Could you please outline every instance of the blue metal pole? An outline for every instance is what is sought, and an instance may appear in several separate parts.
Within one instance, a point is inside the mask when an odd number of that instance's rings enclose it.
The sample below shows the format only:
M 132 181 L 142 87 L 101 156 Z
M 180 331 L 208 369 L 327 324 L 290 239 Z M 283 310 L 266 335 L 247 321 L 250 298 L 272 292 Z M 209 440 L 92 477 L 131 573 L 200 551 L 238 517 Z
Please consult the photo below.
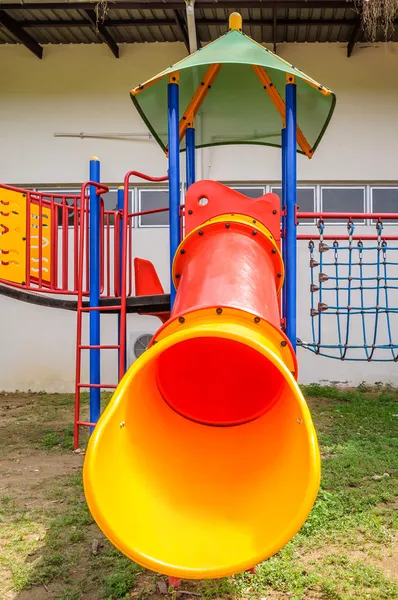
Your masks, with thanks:
M 100 199 L 98 195 L 96 186 L 90 185 L 89 212 L 89 301 L 90 307 L 98 307 L 100 298 Z M 89 340 L 90 346 L 96 346 L 100 345 L 100 311 L 90 311 L 89 316 L 89 323 L 90 331 Z M 90 349 L 90 384 L 100 384 L 100 349 Z M 90 388 L 90 422 L 95 424 L 98 420 L 100 415 L 100 388 Z M 96 182 L 100 183 L 100 163 L 98 158 L 93 157 L 90 161 L 90 181 Z
M 297 242 L 296 207 L 297 170 L 296 145 L 296 129 L 297 125 L 296 116 L 296 87 L 295 83 L 288 83 L 286 86 L 286 95 L 285 99 L 286 109 L 286 154 L 285 165 L 286 183 L 286 253 L 287 257 L 286 286 L 286 307 L 287 311 L 286 318 L 286 333 L 295 351 L 296 350 L 297 332 Z
M 174 257 L 180 242 L 180 167 L 179 144 L 179 88 L 177 76 L 173 75 L 176 83 L 170 82 L 168 85 L 168 149 L 169 169 L 168 173 L 169 177 L 169 208 L 170 252 L 170 280 L 171 308 L 174 303 L 176 292 L 172 278 L 172 266 Z
M 186 130 L 186 178 L 187 190 L 195 181 L 195 131 L 194 127 L 188 127 Z
M 281 132 L 282 148 L 282 195 L 281 199 L 282 207 L 282 211 L 286 212 L 286 130 L 284 127 Z M 285 271 L 288 269 L 288 260 L 286 244 L 286 216 L 282 216 L 282 255 L 284 263 Z M 286 303 L 286 280 L 282 290 L 282 317 L 286 319 L 287 308 Z
M 123 228 L 121 223 L 119 234 L 119 270 L 120 292 L 121 294 L 122 267 L 122 262 L 123 240 Z M 124 205 L 124 186 L 118 188 L 117 197 L 117 207 L 120 212 L 123 213 Z M 120 329 L 121 323 L 121 316 L 119 312 L 118 317 L 118 345 L 120 346 L 121 342 L 121 333 Z M 124 374 L 126 371 L 126 351 L 124 354 L 124 368 L 123 366 Z M 120 365 L 120 347 L 118 351 L 118 362 Z M 124 342 L 126 345 L 126 328 L 124 331 Z

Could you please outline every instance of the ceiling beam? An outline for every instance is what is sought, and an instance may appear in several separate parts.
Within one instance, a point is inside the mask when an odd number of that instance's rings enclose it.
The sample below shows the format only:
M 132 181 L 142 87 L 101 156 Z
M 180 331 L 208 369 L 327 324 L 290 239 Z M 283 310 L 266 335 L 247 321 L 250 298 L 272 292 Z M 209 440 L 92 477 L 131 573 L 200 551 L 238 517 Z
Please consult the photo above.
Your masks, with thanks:
M 361 32 L 362 32 L 361 19 L 362 18 L 358 17 L 353 26 L 350 37 L 347 47 L 347 58 L 349 58 L 352 54 L 355 45 L 359 39 Z
M 115 57 L 115 58 L 119 58 L 119 48 L 115 41 L 107 29 L 105 24 L 98 21 L 97 16 L 95 10 L 86 10 L 85 12 L 96 34 L 109 48 Z
M 236 9 L 249 8 L 329 8 L 338 8 L 355 9 L 355 4 L 354 0 L 249 0 L 238 0 L 231 5 L 230 0 L 196 0 L 196 4 L 197 8 L 232 8 Z M 4 10 L 91 10 L 95 8 L 95 2 L 59 2 L 54 1 L 44 2 L 31 2 L 27 1 L 22 4 L 7 2 L 0 4 Z M 108 11 L 126 9 L 161 9 L 165 10 L 172 9 L 185 9 L 185 0 L 173 1 L 156 1 L 152 0 L 135 2 L 131 1 L 119 0 L 113 4 L 111 2 L 108 6 Z
M 37 57 L 42 60 L 43 54 L 43 48 L 32 38 L 30 34 L 25 31 L 16 20 L 9 16 L 4 10 L 0 10 L 0 24 L 12 34 L 21 43 Z
M 276 55 L 277 49 L 277 39 L 276 34 L 277 34 L 276 30 L 277 24 L 276 10 L 274 7 L 273 11 L 272 26 L 272 35 L 273 47 L 273 51 Z
M 178 9 L 173 9 L 174 20 L 178 27 L 182 36 L 185 45 L 188 52 L 189 53 L 190 53 L 190 49 L 188 33 L 186 23 L 184 18 Z M 131 24 L 135 24 L 134 20 Z
M 22 20 L 17 23 L 24 28 L 38 28 L 49 27 L 58 28 L 91 27 L 93 23 L 89 20 L 80 19 L 74 20 Z M 355 24 L 356 20 L 354 19 L 277 19 L 277 26 L 309 26 L 313 25 L 317 26 L 346 25 Z M 149 27 L 168 26 L 174 26 L 176 23 L 175 19 L 109 19 L 104 22 L 107 28 L 122 26 L 145 26 Z M 196 24 L 200 26 L 227 26 L 225 19 L 204 19 L 196 18 Z M 244 25 L 270 26 L 274 26 L 274 19 L 254 19 L 250 18 L 244 20 Z M 398 19 L 394 22 L 398 26 Z

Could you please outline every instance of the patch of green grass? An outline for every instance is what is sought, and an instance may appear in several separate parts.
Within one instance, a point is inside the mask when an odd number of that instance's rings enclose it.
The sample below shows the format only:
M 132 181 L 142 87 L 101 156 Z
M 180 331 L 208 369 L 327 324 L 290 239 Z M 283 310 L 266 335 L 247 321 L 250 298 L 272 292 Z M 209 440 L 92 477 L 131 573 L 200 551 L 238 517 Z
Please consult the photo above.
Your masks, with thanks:
M 73 425 L 71 425 L 62 429 L 54 430 L 48 430 L 44 433 L 43 442 L 43 446 L 45 450 L 59 449 L 60 450 L 73 450 Z
M 362 561 L 352 561 L 344 554 L 342 555 L 331 555 L 324 560 L 322 564 L 322 575 L 320 579 L 320 584 L 321 590 L 327 592 L 327 598 L 339 600 L 347 600 L 353 598 L 357 598 L 375 600 L 394 600 L 398 598 L 398 585 L 389 580 L 380 570 L 375 567 L 366 564 Z
M 394 503 L 398 495 L 398 417 L 398 390 L 380 384 L 375 387 L 362 385 L 355 389 L 339 389 L 314 385 L 302 388 L 308 399 L 319 439 L 322 456 L 322 480 L 319 495 L 309 518 L 295 538 L 275 556 L 258 566 L 255 575 L 245 573 L 224 579 L 182 584 L 205 598 L 274 598 L 283 595 L 293 600 L 303 600 L 307 597 L 321 600 L 398 600 L 398 585 L 375 566 L 398 529 L 398 515 Z M 145 572 L 116 550 L 98 531 L 84 500 L 81 473 L 56 477 L 50 490 L 43 494 L 50 508 L 29 512 L 22 508 L 7 494 L 0 498 L 0 516 L 3 536 L 6 542 L 0 561 L 10 570 L 14 589 L 18 591 L 38 584 L 56 582 L 63 589 L 57 600 L 79 600 L 87 593 L 95 593 L 99 600 L 125 600 L 136 586 L 140 598 L 151 594 L 140 587 L 140 574 Z M 35 395 L 35 402 L 28 404 L 31 413 L 17 414 L 22 422 L 16 427 L 17 443 L 22 445 L 21 428 L 27 428 L 22 447 L 27 454 L 32 446 L 46 452 L 69 452 L 72 447 L 72 427 L 57 420 L 59 429 L 49 429 L 48 422 L 64 408 L 71 419 L 72 395 L 44 395 Z M 105 544 L 94 557 L 91 551 L 91 542 L 95 537 Z M 83 404 L 86 411 L 88 394 L 83 395 Z M 103 394 L 102 400 L 105 405 L 110 395 Z M 38 405 L 48 418 L 36 412 Z
M 112 568 L 112 572 L 104 577 L 103 586 L 103 592 L 105 600 L 116 600 L 128 597 L 136 581 L 136 576 L 139 571 L 139 567 L 123 556 L 120 556 L 118 560 L 115 560 Z

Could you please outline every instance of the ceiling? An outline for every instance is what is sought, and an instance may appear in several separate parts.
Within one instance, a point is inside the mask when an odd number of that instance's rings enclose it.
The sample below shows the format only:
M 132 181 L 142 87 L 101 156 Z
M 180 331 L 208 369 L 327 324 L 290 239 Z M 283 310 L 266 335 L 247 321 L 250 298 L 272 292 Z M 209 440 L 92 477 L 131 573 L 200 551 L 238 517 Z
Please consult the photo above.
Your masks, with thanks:
M 189 41 L 185 0 L 168 1 L 139 1 L 109 0 L 106 4 L 105 14 L 101 13 L 103 2 L 30 0 L 0 1 L 0 44 L 22 43 L 39 58 L 45 57 L 45 44 L 75 44 L 106 43 L 116 58 L 119 56 L 119 43 L 183 42 L 189 49 Z M 360 17 L 352 0 L 196 0 L 194 7 L 198 45 L 204 44 L 222 35 L 226 30 L 229 14 L 236 10 L 241 13 L 244 21 L 244 31 L 260 43 L 272 44 L 277 53 L 278 44 L 286 42 L 311 43 L 337 42 L 347 44 L 347 56 L 350 56 L 357 41 L 367 41 L 361 26 Z M 398 42 L 398 26 L 392 39 Z

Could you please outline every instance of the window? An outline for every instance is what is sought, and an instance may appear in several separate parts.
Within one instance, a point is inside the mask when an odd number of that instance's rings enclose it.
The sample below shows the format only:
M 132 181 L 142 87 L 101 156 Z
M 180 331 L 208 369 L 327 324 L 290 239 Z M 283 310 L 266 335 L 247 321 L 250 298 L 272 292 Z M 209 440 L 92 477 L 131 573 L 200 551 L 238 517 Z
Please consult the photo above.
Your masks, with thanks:
M 321 212 L 327 213 L 330 212 L 355 213 L 365 212 L 365 187 L 335 187 L 323 186 L 321 189 Z M 328 219 L 329 223 L 345 223 L 345 221 L 341 219 Z M 363 219 L 357 219 L 353 222 L 360 223 L 364 223 Z
M 150 189 L 138 189 L 138 210 L 139 212 L 161 208 L 165 208 L 169 206 L 169 197 L 167 189 L 154 188 Z M 169 214 L 168 210 L 163 212 L 155 213 L 139 216 L 139 227 L 152 227 L 169 226 Z
M 104 205 L 104 211 L 112 211 L 117 210 L 118 202 L 118 190 L 110 190 L 109 192 L 102 194 L 101 198 L 102 197 Z M 114 225 L 114 215 L 110 215 L 109 221 L 109 225 L 112 226 Z
M 302 212 L 315 212 L 315 187 L 297 187 L 297 200 L 298 210 Z M 278 195 L 282 202 L 282 187 L 272 187 L 271 190 L 274 193 Z M 299 223 L 314 223 L 314 219 L 302 219 Z
M 398 213 L 398 188 L 385 187 L 381 187 L 375 188 L 375 187 L 371 189 L 372 208 L 372 212 L 381 213 Z M 398 223 L 397 220 L 390 219 L 386 219 L 382 221 L 385 223 Z
M 231 187 L 231 190 L 232 189 L 248 197 L 248 198 L 252 198 L 254 199 L 260 197 L 265 194 L 265 188 L 263 187 L 245 187 L 241 186 L 243 187 Z

